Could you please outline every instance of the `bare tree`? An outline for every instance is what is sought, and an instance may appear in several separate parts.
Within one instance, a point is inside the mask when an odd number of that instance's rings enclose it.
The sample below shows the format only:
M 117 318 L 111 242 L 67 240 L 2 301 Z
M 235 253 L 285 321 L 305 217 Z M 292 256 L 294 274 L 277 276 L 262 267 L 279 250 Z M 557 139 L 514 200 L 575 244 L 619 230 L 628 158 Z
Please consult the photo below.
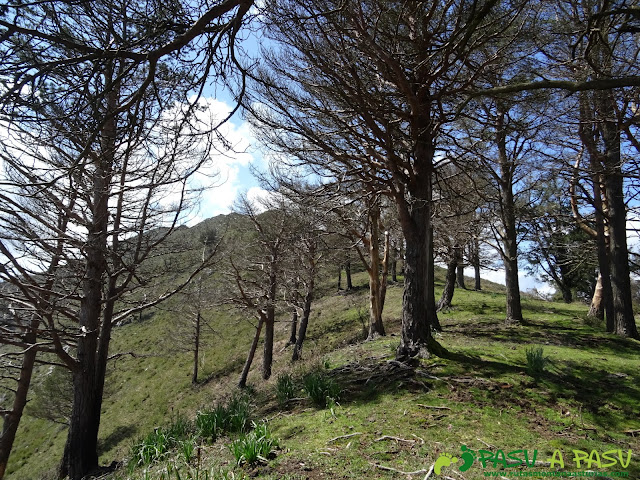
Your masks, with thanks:
M 228 265 L 225 273 L 234 287 L 224 301 L 248 313 L 258 321 L 253 342 L 239 380 L 239 387 L 245 387 L 263 327 L 265 331 L 264 340 L 262 374 L 263 380 L 271 377 L 276 310 L 282 284 L 282 271 L 286 252 L 290 247 L 291 219 L 269 199 L 263 198 L 255 202 L 248 199 L 245 195 L 240 195 L 235 206 L 236 213 L 241 215 L 245 225 L 239 233 L 240 237 L 229 239 L 235 242 L 236 248 L 228 254 Z
M 436 322 L 434 286 L 432 215 L 433 176 L 437 166 L 438 141 L 447 124 L 455 117 L 456 105 L 466 91 L 471 91 L 481 72 L 496 59 L 493 55 L 484 55 L 484 46 L 499 37 L 509 37 L 508 29 L 518 22 L 521 4 L 498 9 L 497 2 L 452 1 L 445 4 L 412 4 L 376 1 L 337 3 L 329 1 L 300 2 L 292 0 L 276 4 L 267 17 L 269 35 L 278 43 L 282 53 L 267 53 L 260 84 L 256 86 L 260 103 L 253 111 L 254 118 L 265 127 L 263 136 L 268 143 L 287 155 L 289 162 L 307 166 L 311 172 L 338 180 L 355 179 L 392 198 L 397 208 L 405 240 L 405 291 L 403 301 L 402 339 L 398 352 L 400 358 L 412 357 L 421 352 L 443 353 L 443 348 L 431 337 L 431 328 Z
M 112 325 L 129 315 L 170 296 L 175 290 L 156 285 L 159 295 L 146 303 L 138 300 L 132 292 L 139 285 L 153 286 L 160 273 L 151 258 L 169 252 L 158 249 L 179 221 L 189 199 L 189 179 L 208 157 L 209 144 L 203 148 L 198 140 L 202 127 L 186 121 L 197 112 L 188 97 L 212 72 L 227 73 L 237 62 L 232 50 L 235 38 L 251 3 L 232 0 L 209 5 L 166 3 L 94 2 L 90 3 L 42 2 L 23 9 L 22 5 L 4 5 L 1 19 L 0 54 L 1 63 L 0 121 L 7 132 L 3 142 L 2 217 L 0 249 L 3 266 L 0 277 L 18 290 L 12 299 L 34 314 L 38 336 L 37 350 L 51 352 L 73 372 L 74 405 L 60 474 L 77 480 L 98 468 L 97 439 Z M 12 337 L 11 342 L 31 352 L 34 344 Z M 173 204 L 160 202 L 158 196 L 173 197 Z M 161 225 L 166 228 L 150 234 L 150 229 Z

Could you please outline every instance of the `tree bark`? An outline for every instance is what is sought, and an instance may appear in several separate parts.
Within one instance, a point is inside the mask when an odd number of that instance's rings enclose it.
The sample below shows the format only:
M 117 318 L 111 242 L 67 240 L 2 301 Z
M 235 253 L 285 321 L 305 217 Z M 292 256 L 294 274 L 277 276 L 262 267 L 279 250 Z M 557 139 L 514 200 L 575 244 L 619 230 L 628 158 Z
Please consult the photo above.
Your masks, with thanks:
M 396 197 L 400 221 L 405 239 L 404 285 L 401 342 L 397 350 L 397 359 L 404 360 L 420 355 L 427 356 L 431 353 L 442 355 L 446 351 L 432 338 L 431 330 L 439 327 L 436 311 L 434 287 L 433 228 L 431 224 L 432 206 L 432 156 L 424 152 L 416 152 L 424 170 L 418 175 L 410 196 L 402 192 L 402 197 Z
M 196 385 L 198 380 L 199 347 L 200 341 L 201 319 L 201 314 L 199 310 L 196 315 L 195 329 L 194 334 L 194 352 L 193 364 L 192 385 Z
M 379 336 L 384 336 L 385 332 L 382 320 L 382 314 L 384 302 L 384 294 L 386 294 L 386 279 L 388 268 L 388 253 L 389 243 L 388 234 L 385 235 L 385 247 L 383 272 L 384 292 L 380 276 L 379 265 L 380 259 L 379 236 L 379 228 L 380 210 L 377 205 L 369 208 L 369 238 L 365 240 L 365 244 L 368 248 L 369 254 L 369 262 L 364 262 L 369 276 L 369 292 L 370 307 L 368 339 L 373 339 Z
M 612 92 L 604 92 L 600 96 L 601 100 L 600 111 L 604 118 L 601 123 L 602 139 L 606 149 L 604 171 L 605 195 L 608 203 L 610 271 L 611 289 L 614 313 L 614 333 L 621 336 L 640 339 L 633 314 L 628 251 L 626 236 L 626 207 L 624 199 L 624 178 L 620 148 L 620 132 L 616 118 L 615 105 L 615 99 Z
M 346 262 L 344 266 L 346 278 L 346 290 L 349 291 L 353 290 L 352 278 L 351 273 L 351 262 L 349 261 L 347 262 Z
M 265 381 L 270 378 L 272 372 L 273 350 L 274 337 L 275 317 L 275 313 L 274 308 L 270 306 L 267 311 L 265 322 L 265 338 L 263 348 L 263 356 L 262 377 Z
M 462 257 L 462 252 L 460 251 L 457 255 L 460 259 L 456 268 L 456 282 L 458 287 L 463 289 L 466 290 L 464 272 L 464 264 L 461 257 Z
M 479 242 L 477 238 L 474 238 L 470 246 L 470 257 L 474 270 L 474 289 L 477 291 L 481 291 L 480 261 Z
M 507 293 L 506 298 L 506 323 L 519 322 L 523 320 L 522 314 L 518 272 L 517 231 L 517 222 L 513 189 L 513 171 L 515 167 L 513 163 L 509 161 L 506 148 L 506 128 L 504 124 L 505 112 L 499 111 L 496 128 L 500 171 L 499 182 L 500 186 L 501 218 L 503 230 L 502 237 L 502 254 L 505 271 L 505 281 Z
M 292 362 L 298 361 L 301 357 L 303 343 L 306 337 L 306 333 L 309 321 L 315 285 L 315 275 L 310 280 L 308 285 L 303 308 L 303 313 L 299 329 L 297 342 L 295 344 L 292 355 Z
M 294 308 L 292 314 L 290 334 L 290 337 L 288 341 L 287 345 L 295 345 L 297 340 L 297 331 L 298 317 L 298 313 L 297 308 Z
M 456 248 L 450 254 L 448 263 L 447 264 L 447 269 L 444 288 L 440 299 L 437 305 L 437 310 L 438 312 L 450 307 L 456 284 L 456 280 L 459 258 Z
M 588 316 L 597 318 L 600 320 L 604 320 L 603 297 L 603 284 L 602 275 L 603 274 L 599 273 L 589 309 Z
M 238 385 L 241 389 L 242 388 L 246 387 L 247 380 L 249 371 L 256 351 L 261 333 L 262 328 L 264 321 L 264 316 L 261 314 L 258 324 L 250 350 L 246 361 L 242 371 Z

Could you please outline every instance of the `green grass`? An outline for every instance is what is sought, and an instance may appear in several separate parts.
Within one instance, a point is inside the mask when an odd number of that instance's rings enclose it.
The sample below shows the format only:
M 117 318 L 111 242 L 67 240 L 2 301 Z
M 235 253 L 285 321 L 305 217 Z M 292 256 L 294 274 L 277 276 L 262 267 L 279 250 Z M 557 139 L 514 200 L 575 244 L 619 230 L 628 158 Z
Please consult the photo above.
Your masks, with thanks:
M 406 379 L 383 374 L 399 343 L 402 287 L 390 284 L 384 318 L 388 336 L 364 343 L 360 313 L 367 306 L 366 274 L 354 274 L 355 292 L 337 294 L 327 284 L 314 305 L 301 364 L 290 366 L 290 349 L 284 349 L 289 336 L 288 314 L 276 326 L 274 377 L 265 383 L 259 377 L 260 351 L 249 377 L 253 392 L 250 398 L 254 418 L 269 418 L 269 430 L 282 446 L 276 457 L 253 467 L 239 467 L 230 447 L 242 434 L 218 431 L 207 440 L 187 444 L 198 432 L 198 412 L 209 412 L 238 398 L 235 385 L 251 340 L 252 324 L 236 315 L 210 312 L 215 330 L 207 339 L 201 381 L 195 388 L 190 383 L 191 353 L 172 350 L 169 336 L 172 313 L 159 309 L 143 321 L 115 328 L 112 352 L 136 352 L 137 357 L 124 356 L 109 365 L 110 394 L 104 403 L 100 434 L 101 464 L 126 460 L 135 443 L 178 417 L 193 425 L 168 453 L 146 470 L 136 469 L 130 476 L 131 480 L 193 478 L 241 478 L 246 474 L 265 479 L 341 478 L 366 479 L 407 478 L 380 467 L 412 472 L 429 468 L 442 452 L 460 457 L 462 444 L 473 450 L 538 450 L 538 460 L 548 460 L 557 449 L 563 453 L 567 471 L 575 470 L 572 450 L 633 450 L 628 478 L 640 478 L 640 437 L 629 433 L 640 429 L 640 342 L 606 334 L 600 325 L 584 324 L 587 305 L 546 302 L 525 297 L 523 303 L 525 323 L 505 326 L 503 292 L 484 283 L 482 292 L 456 290 L 451 309 L 438 315 L 444 331 L 435 337 L 452 353 L 449 357 L 423 359 L 416 375 Z M 9 466 L 8 480 L 34 480 L 55 469 L 67 435 L 63 427 L 25 416 Z M 300 399 L 302 378 L 320 364 L 341 390 L 340 400 L 326 408 L 316 409 L 312 400 Z M 527 349 L 544 348 L 545 370 L 536 382 L 527 372 Z M 293 384 L 286 387 L 292 401 L 282 406 L 278 398 L 278 379 L 286 373 Z M 454 478 L 477 479 L 483 470 L 477 462 L 467 473 L 458 473 L 455 465 L 448 468 Z M 121 471 L 112 478 L 123 480 L 129 476 Z M 371 371 L 372 381 L 361 380 Z

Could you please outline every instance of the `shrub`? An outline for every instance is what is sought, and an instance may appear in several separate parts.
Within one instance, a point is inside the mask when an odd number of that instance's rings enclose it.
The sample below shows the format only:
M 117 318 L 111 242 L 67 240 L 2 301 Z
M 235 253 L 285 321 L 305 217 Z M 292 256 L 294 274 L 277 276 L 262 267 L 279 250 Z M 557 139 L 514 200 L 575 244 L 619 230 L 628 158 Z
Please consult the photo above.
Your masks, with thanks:
M 250 465 L 260 461 L 266 461 L 271 454 L 278 446 L 278 442 L 269 431 L 266 423 L 263 422 L 259 424 L 254 424 L 254 430 L 234 441 L 229 447 L 235 458 L 238 465 L 245 463 Z
M 527 369 L 527 373 L 532 377 L 537 380 L 541 377 L 545 370 L 546 365 L 548 362 L 548 358 L 544 357 L 544 351 L 542 347 L 532 347 L 526 349 Z
M 334 380 L 327 375 L 327 373 L 321 370 L 314 370 L 303 377 L 303 385 L 305 390 L 315 405 L 321 407 L 326 407 L 329 399 L 337 400 L 340 393 L 340 389 Z

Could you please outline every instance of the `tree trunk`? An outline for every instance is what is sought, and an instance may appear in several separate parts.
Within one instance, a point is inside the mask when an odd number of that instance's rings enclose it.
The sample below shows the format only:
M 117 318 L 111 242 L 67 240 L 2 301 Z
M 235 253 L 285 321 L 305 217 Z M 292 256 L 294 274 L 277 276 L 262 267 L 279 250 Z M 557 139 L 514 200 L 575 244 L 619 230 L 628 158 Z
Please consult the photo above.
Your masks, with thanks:
M 196 385 L 198 380 L 199 347 L 200 340 L 201 320 L 201 314 L 198 310 L 196 317 L 194 336 L 194 351 L 193 366 L 192 385 Z
M 268 305 L 266 309 L 265 328 L 265 338 L 263 352 L 263 361 L 262 376 L 264 380 L 269 379 L 271 375 L 273 356 L 274 330 L 275 326 L 275 307 L 277 290 L 278 272 L 278 265 L 279 261 L 278 250 L 274 249 L 271 253 L 269 281 L 268 301 Z
M 346 290 L 349 291 L 353 290 L 353 287 L 351 273 L 351 264 L 349 260 L 347 263 L 346 261 L 344 268 L 345 268 L 346 282 Z
M 265 337 L 263 349 L 263 359 L 262 376 L 264 380 L 269 379 L 271 375 L 273 356 L 274 330 L 275 324 L 275 313 L 274 309 L 271 305 L 267 310 L 265 322 Z
M 602 139 L 606 147 L 604 175 L 605 195 L 608 203 L 610 275 L 614 315 L 614 333 L 621 336 L 640 339 L 636 325 L 633 310 L 630 278 L 629 259 L 626 236 L 626 207 L 624 197 L 624 178 L 620 148 L 620 133 L 616 119 L 615 104 L 615 99 L 612 92 L 608 91 L 600 94 L 601 103 L 600 111 L 604 119 L 601 123 Z
M 382 303 L 384 300 L 381 296 L 382 290 L 379 267 L 380 258 L 379 243 L 379 226 L 380 210 L 378 206 L 372 206 L 369 210 L 369 238 L 364 242 L 368 246 L 369 256 L 369 264 L 366 265 L 369 276 L 369 282 L 370 292 L 369 296 L 370 304 L 369 312 L 370 314 L 368 339 L 373 339 L 379 336 L 384 336 L 385 332 L 382 320 Z M 385 240 L 386 247 L 385 258 L 388 258 L 388 234 Z
M 508 247 L 512 250 L 508 257 L 503 257 L 505 270 L 506 296 L 506 319 L 507 323 L 516 322 L 520 322 L 523 320 L 521 306 L 521 302 L 519 284 L 517 259 L 517 255 L 512 252 L 517 249 L 510 244 L 504 246 Z
M 420 160 L 429 161 L 425 172 L 416 182 L 414 191 L 409 199 L 396 197 L 400 220 L 405 240 L 404 285 L 401 342 L 397 350 L 397 358 L 403 360 L 420 355 L 427 356 L 431 353 L 442 355 L 446 351 L 432 338 L 431 329 L 439 326 L 435 304 L 434 281 L 433 234 L 431 222 L 432 204 L 432 182 L 431 156 Z
M 505 271 L 505 281 L 507 293 L 506 298 L 506 323 L 519 322 L 523 320 L 522 314 L 518 272 L 517 231 L 517 222 L 513 189 L 513 181 L 515 165 L 508 157 L 506 146 L 506 129 L 504 125 L 505 112 L 499 111 L 496 128 L 497 132 L 497 140 L 500 170 L 500 179 L 499 177 L 501 208 L 501 220 L 503 229 L 502 238 L 503 249 L 502 253 Z
M 0 480 L 5 476 L 6 469 L 15 438 L 24 409 L 27 402 L 27 397 L 32 377 L 33 369 L 37 352 L 35 347 L 36 339 L 36 333 L 39 323 L 37 320 L 32 320 L 28 333 L 25 335 L 24 342 L 35 346 L 27 349 L 22 356 L 22 362 L 20 370 L 20 374 L 14 395 L 14 399 L 11 410 L 4 417 L 3 426 L 0 437 Z
M 455 250 L 450 252 L 450 256 L 447 265 L 447 269 L 444 289 L 440 300 L 437 305 L 437 310 L 438 312 L 450 307 L 456 284 L 456 275 L 459 258 Z
M 474 238 L 470 246 L 470 260 L 473 266 L 474 270 L 474 289 L 477 291 L 481 291 L 480 263 L 479 242 L 477 238 Z
M 241 388 L 247 387 L 246 386 L 248 375 L 258 344 L 262 328 L 264 321 L 264 317 L 262 314 L 259 319 L 258 325 L 254 337 L 248 356 L 242 371 L 238 386 Z
M 294 308 L 292 314 L 290 334 L 290 338 L 288 341 L 287 346 L 290 345 L 295 345 L 297 340 L 297 332 L 298 316 L 298 312 L 296 308 Z
M 309 281 L 303 307 L 303 313 L 299 329 L 297 342 L 295 344 L 292 355 L 292 362 L 298 361 L 301 357 L 303 343 L 305 339 L 311 311 L 315 282 L 315 278 L 313 276 Z
M 338 275 L 337 290 L 340 291 L 341 289 L 342 274 L 342 270 L 343 266 L 341 264 L 339 267 Z
M 591 302 L 589 311 L 588 316 L 597 318 L 600 320 L 604 320 L 603 297 L 603 285 L 602 274 L 599 273 Z
M 391 272 L 392 282 L 397 283 L 398 279 L 397 278 L 397 258 L 394 257 L 392 261 L 391 262 Z
M 606 318 L 606 328 L 608 332 L 614 332 L 614 310 L 611 289 L 608 229 L 606 218 L 608 214 L 608 204 L 603 186 L 603 164 L 601 160 L 602 154 L 599 149 L 600 135 L 595 128 L 595 114 L 593 110 L 593 103 L 586 92 L 580 95 L 580 117 L 579 134 L 589 156 L 589 163 L 593 188 L 593 205 L 595 212 L 594 231 L 590 231 L 579 215 L 575 193 L 572 192 L 572 209 L 580 227 L 596 239 L 599 274 L 602 290 L 602 295 L 599 300 L 602 304 L 602 319 Z M 577 170 L 578 162 L 575 167 Z
M 458 287 L 462 289 L 466 290 L 464 272 L 464 265 L 462 257 L 462 253 L 461 248 L 459 248 L 460 252 L 457 255 L 460 260 L 458 263 L 456 270 L 456 282 Z
M 564 284 L 559 285 L 562 294 L 563 300 L 565 303 L 569 304 L 573 302 L 572 293 L 571 289 Z

